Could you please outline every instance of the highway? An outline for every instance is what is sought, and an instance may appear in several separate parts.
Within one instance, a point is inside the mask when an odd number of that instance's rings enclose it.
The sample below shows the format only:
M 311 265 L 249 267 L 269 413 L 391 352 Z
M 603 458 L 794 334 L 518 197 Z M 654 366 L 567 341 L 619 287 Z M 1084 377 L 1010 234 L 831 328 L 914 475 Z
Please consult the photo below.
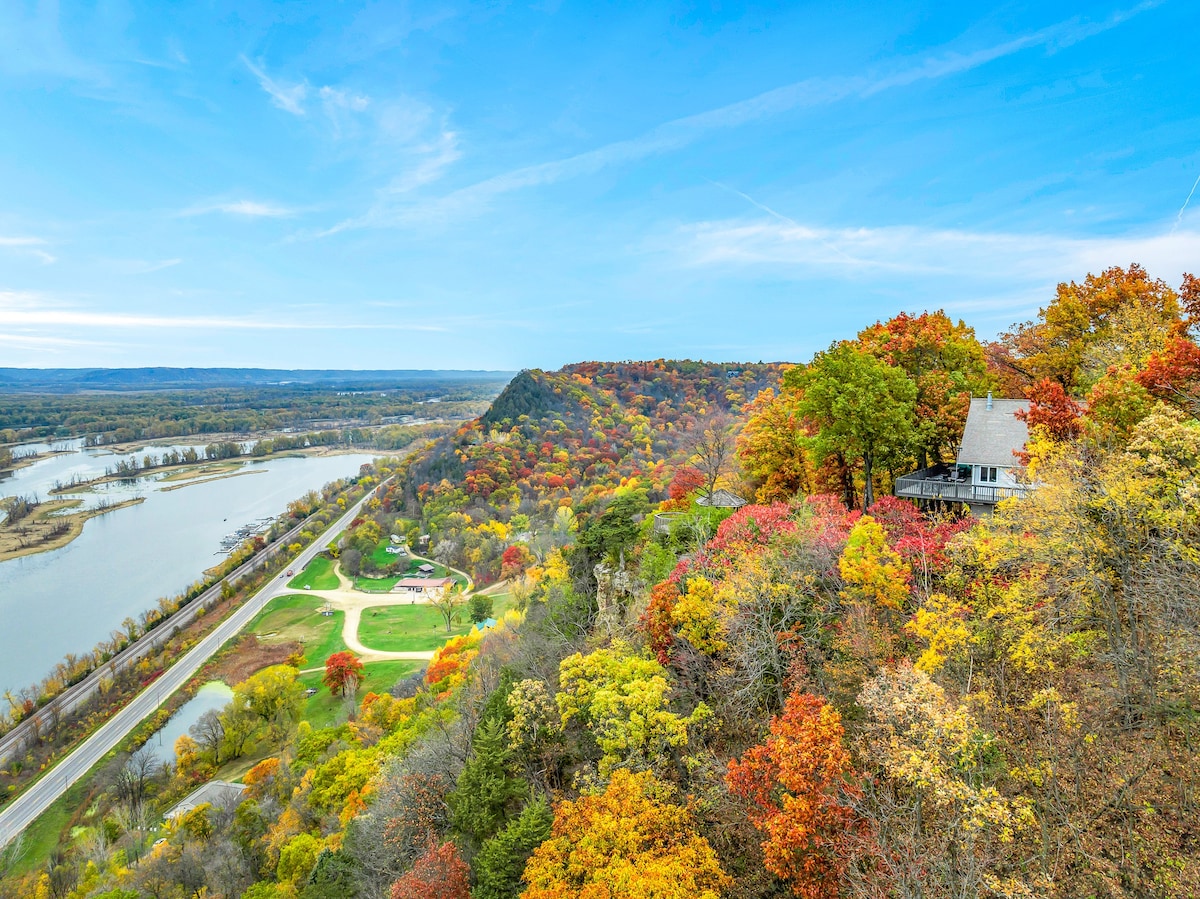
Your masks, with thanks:
M 159 706 L 194 675 L 218 650 L 252 620 L 272 598 L 283 593 L 296 593 L 286 587 L 287 580 L 276 577 L 250 598 L 193 648 L 20 796 L 0 811 L 0 849 L 16 837 L 74 783 L 115 747 L 143 720 L 157 710 Z M 371 490 L 324 533 L 333 536 L 345 529 L 376 490 Z M 290 563 L 297 572 L 307 564 L 328 542 L 319 537 Z

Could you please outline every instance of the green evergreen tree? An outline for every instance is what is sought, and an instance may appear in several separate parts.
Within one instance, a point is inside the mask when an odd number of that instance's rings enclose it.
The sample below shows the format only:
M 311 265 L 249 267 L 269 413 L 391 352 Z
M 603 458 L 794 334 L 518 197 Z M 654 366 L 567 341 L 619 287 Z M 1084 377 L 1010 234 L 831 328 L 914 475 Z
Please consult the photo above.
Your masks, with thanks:
M 512 775 L 511 753 L 507 746 L 503 722 L 498 718 L 485 718 L 476 729 L 473 739 L 473 754 L 458 778 L 455 790 L 447 797 L 451 813 L 451 824 L 460 833 L 475 840 L 477 844 L 494 835 L 505 822 L 510 806 L 526 794 L 527 788 L 523 781 Z
M 523 872 L 529 856 L 551 834 L 553 814 L 545 798 L 539 797 L 523 809 L 520 815 L 496 835 L 484 843 L 474 862 L 476 885 L 472 892 L 473 899 L 516 899 L 520 892 Z

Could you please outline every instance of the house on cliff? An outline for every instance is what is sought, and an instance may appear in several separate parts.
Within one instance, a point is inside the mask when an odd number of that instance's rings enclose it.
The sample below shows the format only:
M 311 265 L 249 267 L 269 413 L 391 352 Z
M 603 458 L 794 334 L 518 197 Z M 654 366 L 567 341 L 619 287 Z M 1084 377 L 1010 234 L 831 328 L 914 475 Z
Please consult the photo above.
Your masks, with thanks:
M 1019 480 L 1020 461 L 1018 455 L 1024 448 L 1029 435 L 1026 424 L 1017 414 L 1028 410 L 1028 400 L 994 399 L 990 394 L 985 398 L 972 398 L 958 455 L 954 465 L 942 464 L 923 469 L 896 480 L 894 495 L 930 503 L 966 503 L 975 515 L 989 515 L 997 502 L 1013 496 L 1023 496 L 1029 488 Z

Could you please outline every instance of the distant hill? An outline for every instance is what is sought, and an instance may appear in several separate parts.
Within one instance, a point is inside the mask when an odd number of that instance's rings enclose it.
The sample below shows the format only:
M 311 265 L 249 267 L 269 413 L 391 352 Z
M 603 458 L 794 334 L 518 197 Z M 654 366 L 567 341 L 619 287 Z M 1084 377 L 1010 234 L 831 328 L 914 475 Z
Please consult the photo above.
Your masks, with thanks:
M 514 372 L 471 370 L 290 370 L 243 368 L 183 368 L 151 367 L 122 369 L 89 368 L 61 369 L 0 368 L 0 392 L 38 392 L 61 393 L 112 392 L 159 390 L 190 390 L 212 388 L 288 386 L 340 387 L 372 389 L 412 385 L 451 384 L 461 382 L 507 382 Z
M 411 512 L 425 507 L 431 490 L 438 484 L 444 506 L 466 512 L 470 521 L 508 520 L 515 510 L 553 512 L 561 502 L 605 495 L 624 480 L 635 476 L 653 495 L 664 489 L 681 443 L 698 422 L 718 410 L 737 414 L 764 388 L 776 386 L 784 367 L 776 363 L 715 363 L 662 359 L 643 362 L 584 362 L 551 372 L 534 369 L 516 375 L 483 416 L 441 439 L 406 462 L 407 476 L 400 481 L 404 508 Z M 438 521 L 435 526 L 445 540 L 454 528 Z M 463 557 L 459 560 L 480 570 L 478 561 Z

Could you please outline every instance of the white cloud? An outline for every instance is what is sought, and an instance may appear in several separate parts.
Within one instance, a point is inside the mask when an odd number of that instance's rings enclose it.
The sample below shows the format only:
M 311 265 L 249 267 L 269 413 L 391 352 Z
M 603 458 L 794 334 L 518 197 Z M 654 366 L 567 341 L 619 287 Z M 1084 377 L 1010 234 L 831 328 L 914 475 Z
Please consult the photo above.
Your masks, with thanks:
M 308 85 L 306 81 L 288 85 L 273 79 L 260 67 L 256 65 L 243 55 L 241 59 L 246 66 L 257 78 L 262 88 L 271 98 L 274 105 L 283 110 L 297 116 L 302 116 L 306 114 L 304 103 L 308 93 Z
M 280 205 L 245 199 L 237 200 L 206 203 L 191 207 L 180 212 L 180 216 L 191 216 L 215 213 L 221 213 L 252 218 L 266 218 L 289 217 L 297 214 L 298 210 Z
M 319 89 L 318 95 L 327 108 L 345 109 L 355 111 L 362 111 L 366 109 L 370 102 L 368 97 L 328 86 L 324 86 Z
M 10 237 L 0 236 L 0 248 L 6 248 L 16 252 L 34 256 L 39 259 L 45 264 L 56 262 L 56 257 L 43 248 L 46 244 L 45 240 L 33 237 Z
M 915 226 L 832 228 L 802 224 L 779 216 L 773 221 L 727 220 L 690 225 L 665 243 L 684 266 L 736 269 L 764 269 L 803 278 L 817 276 L 864 280 L 899 277 L 927 280 L 949 279 L 962 285 L 965 293 L 980 283 L 1047 286 L 1115 265 L 1137 262 L 1168 280 L 1176 279 L 1200 257 L 1200 230 L 1182 230 L 1122 236 L 1080 237 L 1042 233 L 1013 233 L 938 229 Z M 968 300 L 960 307 L 965 310 L 973 304 Z
M 45 336 L 20 333 L 6 333 L 0 332 L 0 345 L 7 345 L 27 349 L 50 350 L 80 347 L 112 346 L 111 343 L 87 340 Z
M 7 327 L 43 326 L 118 329 L 286 330 L 351 330 L 398 329 L 431 332 L 448 330 L 443 326 L 434 324 L 416 324 L 356 323 L 340 321 L 303 321 L 280 313 L 254 316 L 164 315 L 87 310 L 57 302 L 52 297 L 28 292 L 0 291 L 0 316 Z

